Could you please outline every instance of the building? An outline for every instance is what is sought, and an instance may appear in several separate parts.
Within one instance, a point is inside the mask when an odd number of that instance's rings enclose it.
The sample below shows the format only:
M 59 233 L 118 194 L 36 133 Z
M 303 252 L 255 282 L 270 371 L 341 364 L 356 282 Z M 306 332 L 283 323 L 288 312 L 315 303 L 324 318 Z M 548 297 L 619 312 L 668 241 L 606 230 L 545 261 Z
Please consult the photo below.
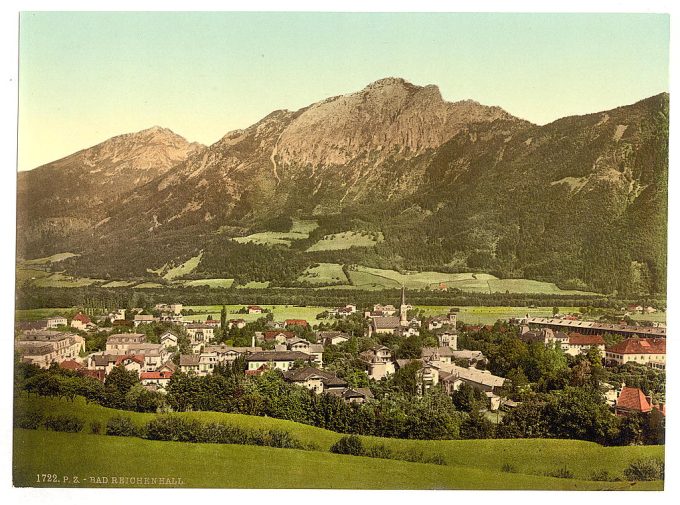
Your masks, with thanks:
M 286 319 L 285 322 L 285 326 L 288 327 L 293 326 L 297 326 L 304 327 L 304 328 L 308 327 L 308 323 L 306 320 L 302 319 Z
M 48 318 L 47 319 L 47 327 L 48 329 L 52 329 L 56 328 L 60 326 L 67 326 L 68 322 L 66 317 L 62 316 L 53 316 Z
M 424 347 L 421 352 L 421 359 L 426 362 L 430 361 L 434 361 L 442 363 L 451 364 L 455 358 L 456 350 L 449 347 Z
M 228 322 L 228 328 L 230 329 L 235 326 L 236 328 L 241 329 L 245 327 L 247 322 L 243 319 L 230 319 Z
M 337 307 L 329 310 L 329 315 L 340 317 L 344 317 L 348 316 L 357 312 L 357 306 L 349 304 L 343 307 Z
M 262 307 L 254 305 L 250 305 L 252 306 L 248 306 L 247 309 L 246 308 L 248 314 L 260 314 L 264 312 L 264 310 Z
M 317 340 L 326 345 L 338 345 L 347 342 L 351 337 L 346 333 L 339 331 L 318 331 L 317 334 Z
M 394 316 L 397 312 L 397 310 L 392 304 L 386 305 L 377 304 L 373 306 L 373 312 L 378 313 L 383 316 Z
M 328 394 L 342 398 L 346 403 L 354 403 L 361 404 L 371 400 L 374 397 L 372 393 L 369 388 L 349 388 L 341 389 L 342 390 L 334 389 L 330 390 L 326 393 Z
M 546 327 L 555 330 L 574 332 L 586 335 L 597 334 L 603 335 L 607 333 L 629 337 L 637 336 L 641 337 L 666 338 L 666 328 L 654 326 L 637 326 L 621 324 L 613 324 L 590 321 L 575 320 L 562 318 L 534 318 L 528 316 L 522 319 L 522 324 L 537 327 Z
M 24 362 L 31 363 L 46 369 L 53 363 L 59 363 L 66 360 L 77 358 L 85 349 L 85 340 L 81 336 L 69 333 L 59 332 L 51 330 L 33 330 L 22 333 L 17 339 L 15 343 L 15 348 Z
M 150 324 L 154 322 L 158 322 L 159 318 L 152 316 L 154 315 L 136 314 L 134 317 L 133 321 L 134 325 L 135 328 L 139 326 L 141 324 Z
M 71 321 L 70 326 L 75 329 L 80 330 L 85 330 L 88 326 L 92 324 L 91 319 L 86 315 L 79 312 L 77 315 L 75 315 Z
M 171 378 L 172 378 L 173 372 L 167 371 L 151 371 L 149 372 L 142 372 L 140 375 L 140 380 L 143 386 L 152 389 L 162 391 L 164 392 L 166 390 Z
M 406 304 L 405 297 L 405 289 L 402 284 L 401 303 L 399 312 L 400 314 L 399 318 L 401 327 L 409 327 L 408 314 L 408 310 L 412 309 L 412 307 Z
M 379 380 L 388 375 L 395 373 L 395 367 L 392 358 L 391 350 L 384 346 L 376 346 L 359 354 L 359 358 L 367 365 L 369 377 L 374 379 Z
M 377 334 L 387 334 L 400 332 L 399 331 L 401 327 L 400 318 L 395 316 L 379 316 L 375 317 L 372 317 L 371 324 L 371 330 Z
M 454 350 L 457 350 L 457 344 L 458 334 L 456 330 L 451 331 L 447 330 L 436 334 L 440 348 L 441 347 L 449 347 Z
M 626 416 L 637 413 L 646 414 L 650 413 L 653 409 L 657 409 L 665 416 L 665 404 L 655 405 L 650 396 L 645 396 L 644 392 L 638 388 L 628 387 L 624 386 L 621 391 L 616 400 L 615 407 L 615 414 L 618 416 Z
M 139 375 L 144 371 L 144 364 L 145 360 L 143 355 L 125 354 L 118 354 L 99 353 L 88 356 L 88 369 L 102 372 L 104 375 L 108 375 L 116 366 L 122 366 L 129 371 L 133 371 Z
M 258 370 L 262 367 L 281 370 L 285 372 L 291 369 L 295 361 L 301 361 L 309 363 L 312 359 L 311 355 L 296 351 L 263 351 L 246 356 L 247 369 L 250 371 Z
M 582 335 L 575 333 L 570 333 L 568 337 L 568 342 L 562 345 L 562 348 L 566 354 L 574 356 L 588 353 L 592 347 L 597 349 L 603 358 L 605 354 L 605 343 L 604 338 L 600 335 Z
M 186 330 L 192 344 L 195 343 L 207 343 L 211 342 L 214 338 L 214 327 L 211 325 L 203 323 L 194 323 L 196 322 L 186 324 Z
M 223 364 L 232 364 L 239 356 L 245 356 L 263 351 L 262 347 L 257 347 L 253 346 L 249 347 L 238 347 L 222 345 L 205 346 L 205 352 L 210 353 L 214 353 L 217 357 L 217 362 Z
M 284 344 L 290 339 L 295 338 L 295 333 L 288 331 L 271 330 L 267 331 L 264 331 L 262 335 L 262 341 L 269 342 L 274 341 L 279 344 Z
M 320 344 L 314 344 L 302 338 L 293 338 L 288 340 L 286 345 L 288 350 L 301 352 L 310 355 L 314 363 L 321 367 L 323 366 L 323 355 L 324 347 Z
M 487 392 L 498 393 L 505 383 L 506 379 L 502 377 L 493 375 L 489 371 L 470 368 L 461 367 L 454 364 L 441 364 L 431 363 L 439 368 L 440 380 L 446 392 L 450 394 L 459 389 L 461 384 L 466 383 L 475 389 L 484 393 Z
M 183 305 L 178 303 L 172 304 L 159 304 L 155 305 L 154 310 L 159 312 L 163 314 L 169 314 L 180 315 L 183 309 Z
M 163 347 L 167 349 L 173 347 L 177 347 L 178 343 L 178 338 L 173 332 L 165 331 L 160 337 L 160 342 Z
M 135 344 L 146 343 L 146 337 L 144 334 L 134 333 L 122 333 L 120 334 L 113 334 L 108 337 L 106 343 L 106 351 L 127 351 L 130 345 Z
M 618 343 L 606 349 L 605 354 L 606 363 L 611 364 L 620 365 L 630 362 L 635 362 L 652 366 L 661 364 L 665 365 L 666 357 L 666 338 L 629 338 Z
M 196 354 L 192 354 L 188 355 L 180 355 L 179 368 L 182 373 L 188 373 L 192 372 L 198 374 L 199 370 L 200 356 Z
M 348 385 L 346 381 L 337 377 L 335 374 L 312 367 L 297 368 L 299 369 L 290 370 L 284 373 L 284 379 L 288 382 L 300 385 L 318 394 L 324 393 L 330 390 L 342 390 L 346 389 Z

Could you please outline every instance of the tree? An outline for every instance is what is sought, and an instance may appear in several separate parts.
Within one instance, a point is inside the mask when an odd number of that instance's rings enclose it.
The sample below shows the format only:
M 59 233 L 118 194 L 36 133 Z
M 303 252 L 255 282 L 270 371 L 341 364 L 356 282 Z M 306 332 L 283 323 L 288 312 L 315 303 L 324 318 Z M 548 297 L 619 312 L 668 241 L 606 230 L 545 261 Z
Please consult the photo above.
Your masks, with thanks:
M 228 333 L 227 317 L 227 313 L 226 306 L 223 305 L 223 306 L 220 313 L 220 326 L 223 340 L 226 340 Z
M 112 408 L 126 409 L 126 401 L 126 395 L 132 387 L 139 383 L 139 379 L 136 372 L 125 369 L 121 364 L 114 367 L 105 380 L 104 393 L 105 405 Z

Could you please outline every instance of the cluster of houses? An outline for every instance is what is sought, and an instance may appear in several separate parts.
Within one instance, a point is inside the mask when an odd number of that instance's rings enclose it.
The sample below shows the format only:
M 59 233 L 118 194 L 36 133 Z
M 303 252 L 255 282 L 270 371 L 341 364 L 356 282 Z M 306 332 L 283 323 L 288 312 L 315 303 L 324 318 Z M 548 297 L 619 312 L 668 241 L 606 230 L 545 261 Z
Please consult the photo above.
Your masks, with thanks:
M 324 368 L 323 354 L 327 346 L 346 343 L 351 336 L 341 331 L 315 331 L 316 343 L 299 337 L 299 328 L 309 329 L 307 320 L 266 321 L 266 330 L 254 333 L 250 346 L 239 347 L 216 343 L 221 321 L 210 319 L 203 321 L 184 321 L 182 304 L 156 304 L 153 315 L 135 313 L 132 320 L 126 319 L 125 308 L 106 314 L 113 327 L 106 341 L 106 349 L 85 356 L 85 340 L 79 335 L 69 332 L 69 328 L 86 331 L 98 328 L 87 315 L 79 313 L 70 320 L 61 316 L 16 325 L 19 332 L 15 346 L 24 361 L 46 368 L 54 364 L 103 380 L 117 365 L 137 373 L 142 384 L 152 390 L 165 391 L 174 373 L 181 372 L 205 376 L 213 373 L 216 367 L 230 364 L 240 358 L 245 362 L 246 376 L 258 376 L 271 369 L 281 370 L 286 381 L 300 385 L 318 393 L 335 395 L 349 402 L 365 402 L 373 397 L 366 388 L 351 388 L 347 382 Z M 424 319 L 409 317 L 411 306 L 407 304 L 402 290 L 401 306 L 377 304 L 363 314 L 369 324 L 368 336 L 388 334 L 417 337 L 424 328 L 436 336 L 437 346 L 423 348 L 418 359 L 396 359 L 388 347 L 378 345 L 359 353 L 369 379 L 380 380 L 407 366 L 416 366 L 418 389 L 421 394 L 439 384 L 449 395 L 466 384 L 486 395 L 491 411 L 513 403 L 502 399 L 502 390 L 508 381 L 485 370 L 486 359 L 480 351 L 458 349 L 457 313 L 453 308 L 448 314 Z M 603 324 L 571 318 L 532 318 L 528 316 L 518 321 L 521 340 L 559 346 L 566 354 L 574 356 L 596 349 L 608 364 L 642 363 L 658 369 L 665 369 L 665 327 L 645 327 Z M 137 327 L 154 322 L 170 322 L 182 325 L 189 340 L 189 353 L 179 355 L 178 366 L 172 360 L 179 348 L 178 336 L 169 330 L 162 334 L 158 343 L 148 342 L 144 333 L 121 333 L 117 326 Z M 661 407 L 624 387 L 621 391 L 611 390 L 608 402 L 624 415 L 628 406 L 634 404 L 644 411 Z M 334 317 L 343 317 L 358 312 L 354 304 L 329 310 Z M 625 340 L 607 348 L 602 334 L 607 332 L 620 335 Z M 261 314 L 267 311 L 256 304 L 241 309 L 249 314 Z M 245 328 L 245 319 L 229 319 L 228 328 Z

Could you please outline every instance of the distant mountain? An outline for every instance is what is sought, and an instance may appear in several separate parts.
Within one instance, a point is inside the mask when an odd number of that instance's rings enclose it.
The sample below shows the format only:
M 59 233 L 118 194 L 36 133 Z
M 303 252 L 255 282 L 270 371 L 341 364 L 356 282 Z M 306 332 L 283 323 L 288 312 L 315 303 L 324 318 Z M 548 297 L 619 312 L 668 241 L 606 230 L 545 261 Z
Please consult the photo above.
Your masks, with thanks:
M 486 271 L 505 277 L 524 277 L 555 282 L 566 287 L 611 292 L 661 292 L 665 291 L 668 116 L 667 93 L 606 112 L 561 119 L 545 126 L 533 125 L 502 110 L 470 101 L 444 102 L 436 86 L 418 87 L 399 78 L 380 79 L 357 93 L 331 98 L 296 111 L 276 111 L 246 129 L 231 132 L 205 150 L 182 143 L 185 157 L 145 178 L 122 176 L 127 187 L 108 192 L 105 188 L 122 184 L 114 169 L 88 173 L 113 163 L 102 161 L 87 169 L 84 162 L 45 166 L 58 173 L 70 167 L 89 183 L 80 199 L 88 199 L 87 212 L 78 209 L 66 188 L 45 185 L 44 179 L 26 177 L 20 188 L 20 205 L 33 210 L 22 246 L 27 257 L 69 250 L 82 254 L 63 263 L 73 273 L 106 278 L 148 275 L 147 270 L 176 265 L 202 251 L 201 261 L 192 276 L 236 278 L 241 281 L 266 279 L 282 285 L 295 285 L 298 276 L 307 266 L 319 262 L 366 265 L 384 268 L 453 271 Z M 69 199 L 68 216 L 92 223 L 69 235 L 34 232 L 46 209 L 57 209 L 50 201 Z M 328 240 L 341 233 L 381 238 L 355 248 L 310 247 L 324 237 Z M 238 238 L 257 232 L 288 233 L 294 220 L 315 221 L 306 234 L 289 234 L 265 244 Z M 119 157 L 133 151 L 121 145 Z M 142 141 L 137 152 L 147 152 Z
M 63 233 L 94 225 L 96 216 L 106 217 L 108 207 L 116 196 L 137 188 L 163 174 L 178 163 L 204 149 L 203 145 L 190 142 L 168 129 L 156 126 L 148 129 L 114 137 L 99 144 L 29 171 L 19 172 L 17 181 L 18 189 L 18 200 L 19 246 L 23 241 L 32 242 L 23 233 L 34 235 L 44 233 L 59 239 Z

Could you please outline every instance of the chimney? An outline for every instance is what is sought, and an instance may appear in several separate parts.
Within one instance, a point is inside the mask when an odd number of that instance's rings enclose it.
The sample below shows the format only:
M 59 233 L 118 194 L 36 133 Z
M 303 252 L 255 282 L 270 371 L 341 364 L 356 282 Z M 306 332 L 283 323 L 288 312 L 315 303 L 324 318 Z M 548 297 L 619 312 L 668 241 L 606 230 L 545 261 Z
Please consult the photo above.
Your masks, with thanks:
M 255 347 L 255 337 L 253 334 L 251 341 L 251 347 Z

